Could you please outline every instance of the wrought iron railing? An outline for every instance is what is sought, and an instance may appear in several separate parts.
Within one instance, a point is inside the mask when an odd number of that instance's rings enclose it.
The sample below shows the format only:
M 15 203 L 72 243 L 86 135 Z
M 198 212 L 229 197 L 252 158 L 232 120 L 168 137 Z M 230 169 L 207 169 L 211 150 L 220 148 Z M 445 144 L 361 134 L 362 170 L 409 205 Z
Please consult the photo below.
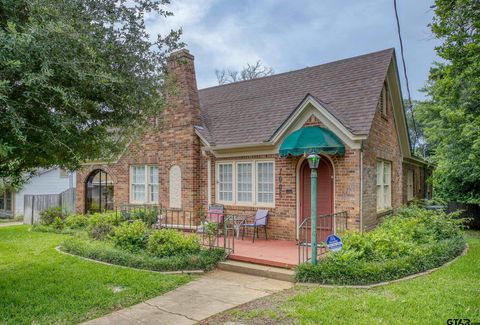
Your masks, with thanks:
M 317 252 L 317 258 L 325 255 L 328 249 L 325 242 L 328 236 L 332 234 L 341 234 L 348 229 L 348 215 L 346 211 L 342 211 L 337 213 L 317 216 L 317 243 L 318 247 Z M 299 263 L 304 263 L 311 260 L 311 218 L 305 218 L 299 227 L 298 232 L 299 239 L 298 246 L 298 255 Z
M 217 230 L 212 233 L 205 230 L 205 217 L 191 211 L 165 208 L 160 205 L 134 205 L 126 204 L 121 206 L 119 216 L 124 220 L 141 220 L 146 223 L 149 227 L 153 227 L 159 229 L 173 229 L 184 232 L 196 233 L 199 236 L 201 244 L 206 247 L 216 248 L 220 248 L 224 249 L 227 255 L 234 252 L 235 229 L 234 216 L 226 216 L 223 223 L 218 224 Z
M 150 226 L 154 226 L 157 228 L 170 228 L 193 232 L 197 230 L 201 223 L 200 218 L 196 217 L 194 212 L 190 211 L 174 209 L 169 209 L 165 208 L 160 205 L 122 205 L 120 209 L 120 214 L 123 220 L 141 220 Z
M 228 255 L 234 252 L 235 233 L 235 229 L 234 216 L 225 216 L 223 224 L 218 224 L 218 227 L 213 234 L 203 227 L 209 227 L 204 224 L 200 227 L 198 232 L 201 234 L 201 241 L 202 245 L 209 247 L 218 248 L 224 249 L 225 253 Z

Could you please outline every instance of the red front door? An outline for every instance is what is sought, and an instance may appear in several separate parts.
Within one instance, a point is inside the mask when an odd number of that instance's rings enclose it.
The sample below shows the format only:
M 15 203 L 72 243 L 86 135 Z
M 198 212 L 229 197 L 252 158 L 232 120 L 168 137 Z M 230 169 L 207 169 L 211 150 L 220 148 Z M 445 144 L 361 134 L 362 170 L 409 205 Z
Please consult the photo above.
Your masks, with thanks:
M 333 168 L 329 160 L 329 159 L 322 157 L 317 172 L 317 216 L 322 215 L 333 214 Z M 300 169 L 300 223 L 306 218 L 310 218 L 311 214 L 311 171 L 306 160 L 304 160 Z M 327 236 L 332 233 L 333 225 L 332 218 L 321 217 L 323 218 L 317 218 L 317 236 L 318 242 L 325 241 Z

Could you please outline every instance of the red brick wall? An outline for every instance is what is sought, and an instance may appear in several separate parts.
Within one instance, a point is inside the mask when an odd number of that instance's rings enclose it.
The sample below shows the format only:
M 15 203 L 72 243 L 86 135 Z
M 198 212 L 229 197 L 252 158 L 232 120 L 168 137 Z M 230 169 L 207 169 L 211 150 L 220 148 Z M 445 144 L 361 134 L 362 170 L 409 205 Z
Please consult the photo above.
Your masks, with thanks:
M 103 169 L 112 177 L 114 184 L 114 205 L 118 208 L 121 204 L 129 203 L 130 189 L 129 190 L 130 166 L 136 164 L 151 164 L 159 167 L 159 203 L 167 207 L 169 206 L 169 176 L 170 166 L 179 165 L 182 173 L 182 209 L 192 211 L 198 210 L 199 204 L 199 172 L 200 142 L 194 131 L 193 125 L 198 124 L 200 116 L 200 110 L 194 68 L 193 57 L 186 51 L 178 51 L 169 62 L 169 74 L 176 87 L 168 97 L 168 104 L 162 114 L 158 127 L 149 130 L 139 139 L 128 146 L 125 152 L 116 162 L 108 164 L 87 164 L 77 174 L 77 192 L 76 207 L 78 212 L 84 212 L 85 182 L 90 172 L 96 169 Z
M 84 212 L 84 199 L 85 181 L 91 171 L 100 168 L 106 171 L 112 177 L 114 184 L 114 203 L 117 207 L 124 203 L 128 203 L 130 192 L 129 186 L 130 166 L 134 164 L 153 164 L 159 167 L 159 204 L 169 207 L 169 174 L 171 166 L 179 164 L 182 174 L 182 210 L 198 212 L 201 206 L 206 212 L 208 201 L 207 161 L 211 159 L 211 203 L 215 203 L 216 187 L 216 162 L 224 160 L 261 159 L 269 158 L 275 160 L 275 207 L 270 207 L 269 234 L 271 238 L 292 240 L 296 239 L 297 215 L 297 176 L 300 157 L 281 158 L 276 154 L 246 156 L 231 158 L 215 158 L 212 154 L 202 152 L 202 146 L 192 127 L 200 122 L 200 110 L 192 56 L 186 52 L 180 52 L 175 59 L 169 62 L 170 73 L 176 85 L 176 92 L 170 95 L 158 129 L 147 132 L 139 139 L 130 145 L 117 162 L 109 164 L 87 164 L 77 175 L 77 211 Z M 392 205 L 395 209 L 404 201 L 403 194 L 402 159 L 393 117 L 391 101 L 387 99 L 387 118 L 383 117 L 379 111 L 375 115 L 370 134 L 363 147 L 363 225 L 365 229 L 371 229 L 377 224 L 380 217 L 376 210 L 376 159 L 381 158 L 392 162 Z M 335 184 L 335 212 L 347 211 L 349 218 L 349 228 L 360 230 L 360 150 L 350 148 L 346 146 L 345 156 L 331 157 L 334 169 Z M 253 216 L 257 207 L 225 206 L 226 213 Z M 304 125 L 325 127 L 313 116 Z
M 363 151 L 363 226 L 365 230 L 373 229 L 377 224 L 383 215 L 377 213 L 376 174 L 376 165 L 377 159 L 383 159 L 391 162 L 391 190 L 392 188 L 391 196 L 392 208 L 396 209 L 403 203 L 402 184 L 402 156 L 393 114 L 391 99 L 387 97 L 387 115 L 385 118 L 378 108 L 375 114 L 368 138 L 364 143 Z
M 296 240 L 297 216 L 297 173 L 301 157 L 280 158 L 277 154 L 255 155 L 228 158 L 216 158 L 211 155 L 203 155 L 200 163 L 201 177 L 200 191 L 202 204 L 206 207 L 208 203 L 207 190 L 207 161 L 211 159 L 211 196 L 211 202 L 215 204 L 216 188 L 216 162 L 262 159 L 273 159 L 275 163 L 275 207 L 266 207 L 270 213 L 268 232 L 270 238 L 292 240 Z M 351 150 L 347 146 L 345 156 L 339 157 L 331 157 L 335 173 L 335 212 L 347 211 L 349 216 L 349 229 L 359 229 L 360 185 L 360 169 L 359 150 Z M 235 214 L 253 217 L 257 209 L 262 207 L 252 207 L 224 205 L 226 214 Z M 305 125 L 307 126 L 322 125 L 314 118 L 310 118 Z
M 430 171 L 429 169 L 414 163 L 404 162 L 403 165 L 403 177 L 402 188 L 403 190 L 402 201 L 405 205 L 407 203 L 408 179 L 408 171 L 411 170 L 413 171 L 413 179 L 414 183 L 413 190 L 414 198 L 419 199 L 423 199 L 426 197 L 431 198 L 430 186 L 428 185 L 425 188 L 425 181 L 428 184 L 428 179 L 430 175 Z M 424 192 L 427 190 L 427 193 Z

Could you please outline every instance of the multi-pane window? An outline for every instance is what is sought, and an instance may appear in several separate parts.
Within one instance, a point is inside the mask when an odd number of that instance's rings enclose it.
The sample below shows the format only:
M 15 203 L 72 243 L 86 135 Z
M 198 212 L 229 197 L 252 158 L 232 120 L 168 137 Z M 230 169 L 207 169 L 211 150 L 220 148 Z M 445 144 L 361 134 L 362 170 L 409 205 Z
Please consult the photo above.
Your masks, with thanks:
M 157 203 L 158 201 L 158 167 L 154 166 L 144 165 L 139 165 L 137 166 L 131 166 L 131 202 L 140 204 Z
M 13 195 L 11 191 L 7 189 L 8 190 L 0 191 L 0 210 L 8 212 L 11 212 L 13 209 Z
M 230 164 L 218 164 L 218 192 L 219 200 L 222 201 L 229 202 L 233 201 L 233 164 L 229 163 Z
M 149 189 L 149 198 L 150 202 L 155 203 L 159 202 L 158 201 L 158 182 L 159 184 L 158 177 L 158 168 L 154 166 L 149 166 L 149 185 L 148 183 Z
M 257 203 L 273 203 L 274 193 L 274 169 L 273 162 L 257 162 Z
M 253 186 L 252 163 L 237 163 L 237 202 L 252 203 Z
M 387 161 L 381 160 L 377 160 L 377 210 L 383 210 L 391 208 L 391 163 Z
M 413 199 L 414 195 L 414 174 L 413 170 L 408 170 L 407 173 L 407 201 L 409 201 Z
M 270 206 L 274 204 L 274 161 L 238 161 L 236 162 L 223 162 L 217 164 L 217 199 L 218 203 L 245 205 L 255 205 Z

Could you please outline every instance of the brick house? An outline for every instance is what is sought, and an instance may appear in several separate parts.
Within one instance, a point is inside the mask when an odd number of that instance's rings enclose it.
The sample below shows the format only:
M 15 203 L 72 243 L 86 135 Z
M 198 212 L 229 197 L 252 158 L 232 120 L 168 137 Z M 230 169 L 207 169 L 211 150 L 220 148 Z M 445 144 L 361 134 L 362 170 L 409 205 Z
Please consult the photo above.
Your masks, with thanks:
M 350 229 L 372 229 L 384 215 L 413 199 L 426 197 L 431 193 L 426 184 L 428 173 L 425 163 L 411 153 L 394 49 L 377 52 L 281 74 L 197 90 L 193 56 L 186 50 L 177 51 L 169 58 L 168 69 L 177 86 L 175 95 L 170 96 L 157 129 L 146 133 L 142 138 L 129 145 L 123 155 L 113 162 L 89 162 L 77 174 L 77 212 L 99 209 L 113 209 L 123 204 L 158 204 L 171 209 L 198 212 L 211 204 L 223 204 L 226 214 L 253 215 L 257 208 L 267 208 L 270 212 L 268 229 L 271 238 L 293 240 L 297 239 L 299 223 L 310 214 L 310 171 L 304 155 L 313 149 L 299 147 L 281 156 L 278 151 L 294 137 L 302 137 L 304 133 L 314 134 L 315 150 L 322 155 L 318 172 L 317 207 L 319 215 L 347 211 Z M 327 148 L 322 139 L 334 142 L 336 146 Z

